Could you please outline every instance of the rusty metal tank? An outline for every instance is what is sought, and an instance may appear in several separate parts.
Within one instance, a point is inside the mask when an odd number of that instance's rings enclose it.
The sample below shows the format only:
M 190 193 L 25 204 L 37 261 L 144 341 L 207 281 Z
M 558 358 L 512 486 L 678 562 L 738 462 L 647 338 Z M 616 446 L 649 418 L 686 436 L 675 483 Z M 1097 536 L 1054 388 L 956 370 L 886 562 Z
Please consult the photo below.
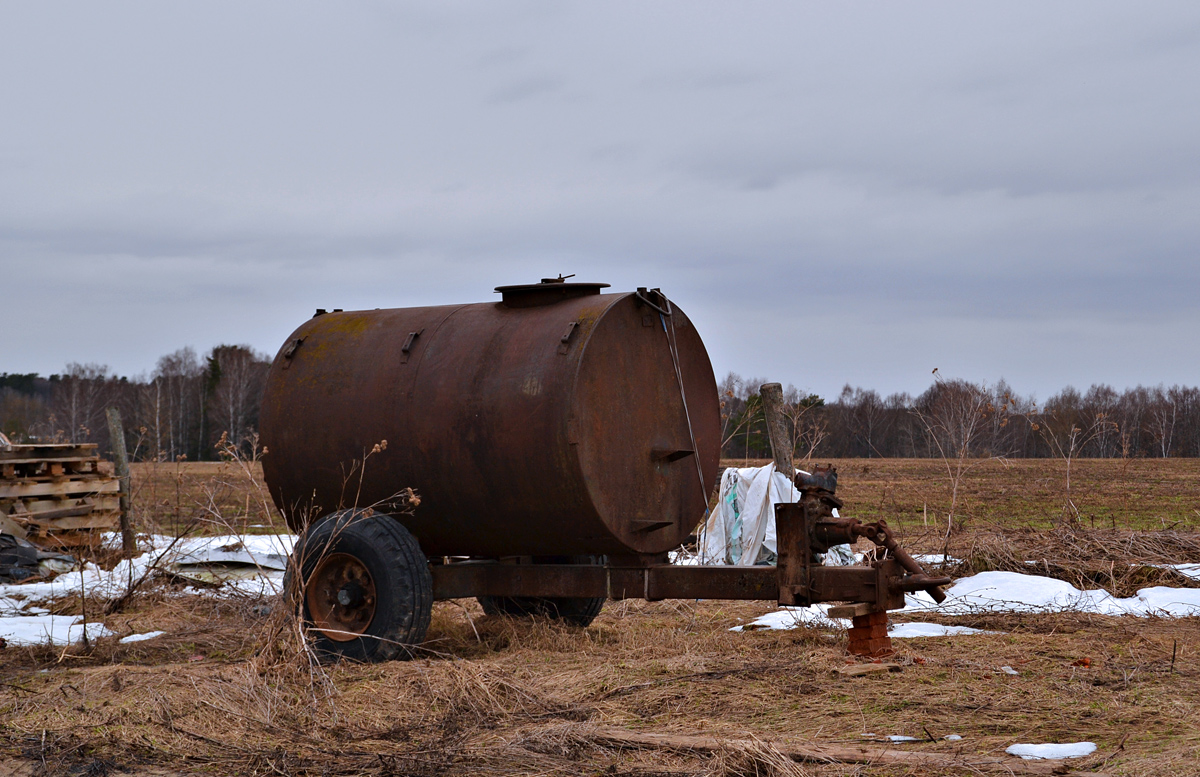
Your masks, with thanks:
M 711 364 L 701 338 L 687 316 L 656 290 L 601 294 L 607 284 L 546 281 L 540 284 L 500 287 L 501 300 L 488 303 L 384 310 L 320 312 L 291 335 L 274 360 L 267 380 L 261 416 L 264 476 L 276 504 L 295 530 L 309 519 L 343 507 L 372 505 L 410 486 L 422 500 L 414 514 L 398 516 L 429 556 L 480 556 L 657 554 L 678 546 L 703 518 L 708 496 L 716 481 L 720 444 L 719 402 Z M 370 453 L 384 439 L 387 447 Z

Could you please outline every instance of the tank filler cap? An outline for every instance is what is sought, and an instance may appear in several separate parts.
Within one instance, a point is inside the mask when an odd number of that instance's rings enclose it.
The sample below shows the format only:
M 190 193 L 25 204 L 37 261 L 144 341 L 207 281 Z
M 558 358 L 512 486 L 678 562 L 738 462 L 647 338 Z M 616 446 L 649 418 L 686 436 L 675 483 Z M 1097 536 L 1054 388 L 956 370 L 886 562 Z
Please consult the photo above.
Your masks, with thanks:
M 549 279 L 542 279 L 541 283 L 531 284 L 500 286 L 495 288 L 495 292 L 502 294 L 502 305 L 515 308 L 532 307 L 553 304 L 567 299 L 600 294 L 601 289 L 608 288 L 610 284 L 602 283 L 566 282 L 573 275 Z

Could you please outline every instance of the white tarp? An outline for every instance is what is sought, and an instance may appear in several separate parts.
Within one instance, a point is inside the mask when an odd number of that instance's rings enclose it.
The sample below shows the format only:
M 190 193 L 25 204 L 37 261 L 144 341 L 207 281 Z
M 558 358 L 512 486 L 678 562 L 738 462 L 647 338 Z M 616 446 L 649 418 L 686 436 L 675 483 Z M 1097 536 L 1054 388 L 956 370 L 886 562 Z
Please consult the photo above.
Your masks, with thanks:
M 777 471 L 773 463 L 763 467 L 727 468 L 722 476 L 717 508 L 706 521 L 699 544 L 699 559 L 701 564 L 718 564 L 747 566 L 776 563 L 777 549 L 774 504 L 799 501 L 800 493 L 785 474 Z M 831 550 L 826 563 L 842 565 L 854 562 L 848 546 L 839 546 Z

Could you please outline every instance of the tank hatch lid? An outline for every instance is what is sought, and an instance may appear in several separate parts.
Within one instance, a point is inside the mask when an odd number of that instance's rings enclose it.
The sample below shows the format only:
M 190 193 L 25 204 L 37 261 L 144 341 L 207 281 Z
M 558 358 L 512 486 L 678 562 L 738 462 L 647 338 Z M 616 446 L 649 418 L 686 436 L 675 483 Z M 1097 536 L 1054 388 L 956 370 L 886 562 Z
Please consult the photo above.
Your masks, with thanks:
M 511 307 L 532 307 L 552 304 L 568 299 L 599 294 L 601 289 L 608 288 L 611 284 L 603 283 L 569 282 L 566 279 L 574 276 L 559 277 L 559 278 L 542 279 L 540 283 L 534 284 L 509 285 L 496 287 L 495 292 L 502 294 L 502 304 Z

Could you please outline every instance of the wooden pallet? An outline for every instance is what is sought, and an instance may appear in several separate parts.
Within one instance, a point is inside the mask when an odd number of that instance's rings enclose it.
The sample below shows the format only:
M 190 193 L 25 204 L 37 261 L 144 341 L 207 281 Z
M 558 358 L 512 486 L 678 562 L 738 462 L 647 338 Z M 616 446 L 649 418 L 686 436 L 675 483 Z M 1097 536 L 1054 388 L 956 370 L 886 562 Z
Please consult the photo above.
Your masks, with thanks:
M 15 445 L 0 449 L 0 530 L 47 545 L 59 547 L 93 546 L 98 543 L 101 533 L 118 529 L 120 515 L 119 504 L 120 482 L 99 459 L 97 446 L 93 444 L 47 444 L 43 445 Z

